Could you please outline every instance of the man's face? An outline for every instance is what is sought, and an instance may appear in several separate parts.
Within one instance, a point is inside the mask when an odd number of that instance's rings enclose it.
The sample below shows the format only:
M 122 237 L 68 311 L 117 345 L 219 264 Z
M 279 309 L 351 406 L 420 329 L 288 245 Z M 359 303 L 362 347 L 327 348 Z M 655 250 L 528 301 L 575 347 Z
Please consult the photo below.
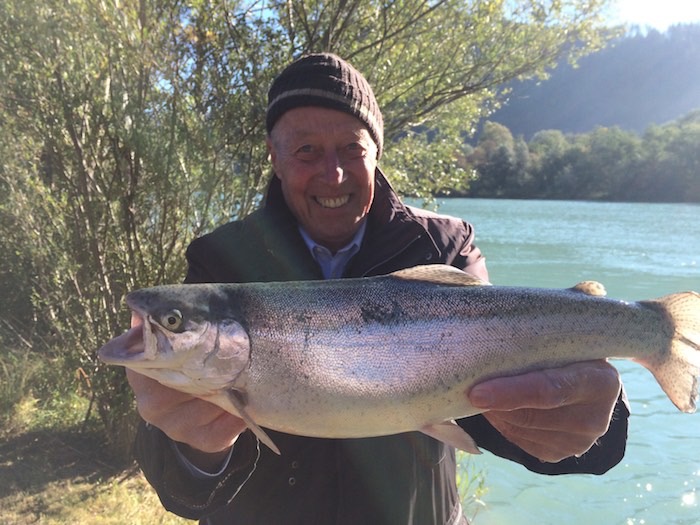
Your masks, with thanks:
M 377 147 L 363 123 L 355 117 L 340 111 L 318 107 L 301 107 L 288 111 L 277 121 L 268 138 L 267 143 L 275 175 L 280 179 L 285 201 L 301 225 L 315 241 L 334 252 L 349 243 L 369 211 L 374 195 L 375 170 L 377 163 Z

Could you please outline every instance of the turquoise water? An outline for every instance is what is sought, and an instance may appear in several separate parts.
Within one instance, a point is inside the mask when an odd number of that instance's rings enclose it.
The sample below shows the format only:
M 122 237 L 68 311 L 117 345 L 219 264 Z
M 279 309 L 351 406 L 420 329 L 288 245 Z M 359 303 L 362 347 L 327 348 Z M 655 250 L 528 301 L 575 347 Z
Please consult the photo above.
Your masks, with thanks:
M 631 300 L 652 298 L 669 293 L 689 289 L 700 290 L 700 206 L 689 205 L 456 199 L 440 202 L 439 211 L 464 218 L 475 225 L 478 245 L 486 256 L 493 284 L 553 287 L 568 287 L 582 280 L 598 280 L 606 286 L 609 296 Z M 617 360 L 632 406 L 628 450 L 622 463 L 603 476 L 579 475 L 549 477 L 533 474 L 519 466 L 487 454 L 471 458 L 473 468 L 484 472 L 488 492 L 483 498 L 484 507 L 476 514 L 475 525 L 561 525 L 700 525 L 700 414 L 689 415 L 678 412 L 645 369 L 632 363 Z

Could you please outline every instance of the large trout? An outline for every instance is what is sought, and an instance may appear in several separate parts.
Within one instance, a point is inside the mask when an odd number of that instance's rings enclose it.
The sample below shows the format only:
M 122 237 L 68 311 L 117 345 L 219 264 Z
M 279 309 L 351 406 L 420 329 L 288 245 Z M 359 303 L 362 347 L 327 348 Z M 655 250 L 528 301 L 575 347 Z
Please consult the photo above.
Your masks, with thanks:
M 492 286 L 448 265 L 419 266 L 380 277 L 319 281 L 230 284 L 194 284 L 161 286 L 130 292 L 125 302 L 143 322 L 105 345 L 98 355 L 106 363 L 128 367 L 170 387 L 208 400 L 245 420 L 252 431 L 273 450 L 280 453 L 261 427 L 307 436 L 335 438 L 369 437 L 418 430 L 467 451 L 478 451 L 471 439 L 453 420 L 480 412 L 469 404 L 466 394 L 473 385 L 486 379 L 607 357 L 632 359 L 650 370 L 673 403 L 683 412 L 694 412 L 700 371 L 700 295 L 692 291 L 648 301 L 626 302 L 604 298 L 602 285 L 589 281 L 565 290 Z

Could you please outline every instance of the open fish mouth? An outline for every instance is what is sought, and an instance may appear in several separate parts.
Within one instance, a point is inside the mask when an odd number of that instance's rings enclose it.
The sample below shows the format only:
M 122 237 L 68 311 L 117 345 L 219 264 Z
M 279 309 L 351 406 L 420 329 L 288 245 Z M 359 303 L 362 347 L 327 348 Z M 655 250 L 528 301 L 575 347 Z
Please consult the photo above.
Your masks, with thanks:
M 160 362 L 156 360 L 158 352 L 158 338 L 152 326 L 156 325 L 149 315 L 138 312 L 132 312 L 132 325 L 130 329 L 121 335 L 113 339 L 100 349 L 98 353 L 100 359 L 109 364 L 123 365 L 127 363 L 132 367 L 150 367 Z M 165 338 L 161 338 L 161 345 L 165 342 L 169 345 Z

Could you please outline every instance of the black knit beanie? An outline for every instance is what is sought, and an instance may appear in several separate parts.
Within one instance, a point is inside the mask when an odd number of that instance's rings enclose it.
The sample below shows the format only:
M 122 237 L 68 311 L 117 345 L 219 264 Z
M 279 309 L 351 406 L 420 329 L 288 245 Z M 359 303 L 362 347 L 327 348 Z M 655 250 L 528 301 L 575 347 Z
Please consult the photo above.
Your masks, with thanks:
M 383 118 L 371 87 L 363 75 L 347 62 L 334 54 L 323 53 L 305 56 L 286 67 L 273 82 L 268 93 L 268 103 L 266 124 L 268 135 L 277 121 L 286 111 L 302 106 L 319 106 L 342 111 L 354 116 L 365 124 L 378 148 L 377 158 L 381 156 L 383 145 Z

